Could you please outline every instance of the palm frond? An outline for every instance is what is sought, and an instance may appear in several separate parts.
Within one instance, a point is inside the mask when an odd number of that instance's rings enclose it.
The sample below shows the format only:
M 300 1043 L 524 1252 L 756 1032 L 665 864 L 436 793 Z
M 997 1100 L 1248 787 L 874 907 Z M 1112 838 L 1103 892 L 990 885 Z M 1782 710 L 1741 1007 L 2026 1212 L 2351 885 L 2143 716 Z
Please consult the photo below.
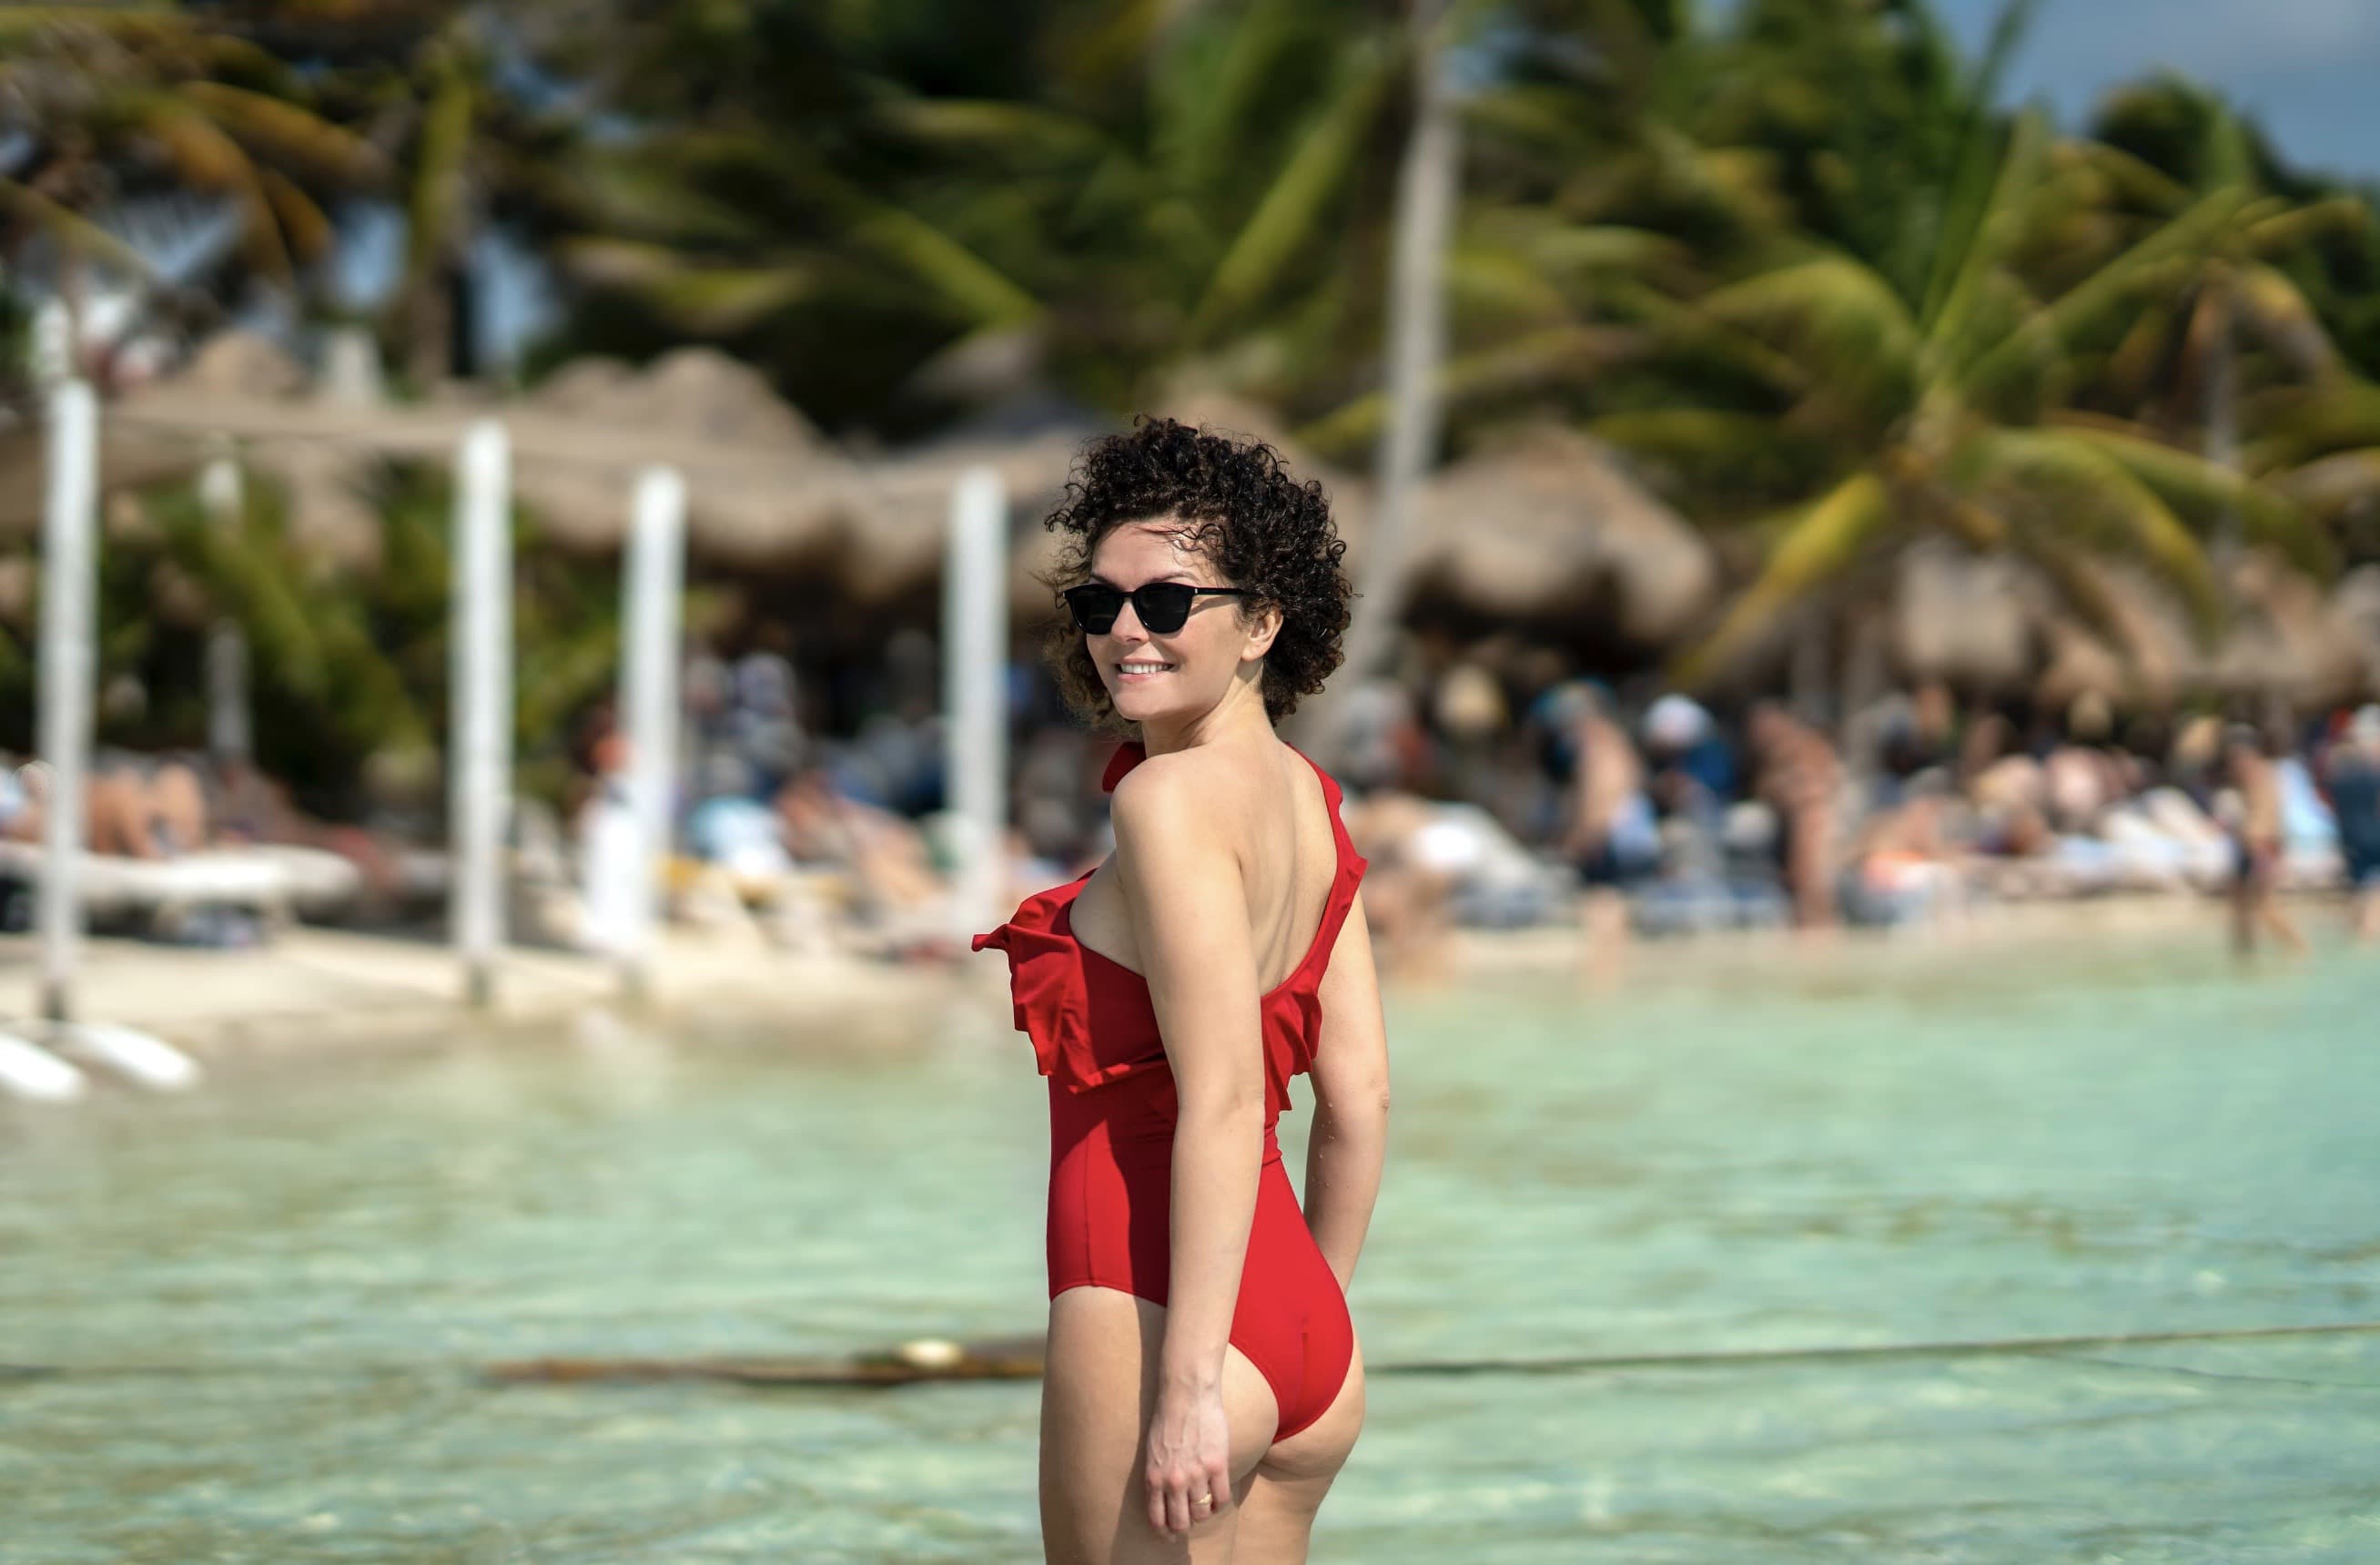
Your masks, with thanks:
M 2231 469 L 2136 432 L 2096 422 L 2068 424 L 2059 430 L 2060 436 L 2083 444 L 2113 459 L 2176 511 L 2204 527 L 2214 526 L 2225 516 L 2237 516 L 2250 540 L 2275 548 L 2306 572 L 2326 578 L 2339 567 L 2335 546 L 2318 525 L 2285 495 Z
M 1498 347 L 1446 361 L 1436 376 L 1439 394 L 1450 410 L 1469 400 L 1588 375 L 1635 350 L 1638 340 L 1628 333 L 1606 327 L 1567 325 L 1532 332 Z M 1327 455 L 1348 456 L 1363 449 L 1377 438 L 1386 421 L 1390 406 L 1385 392 L 1371 392 L 1296 430 L 1294 439 Z
M 1995 168 L 1986 159 L 1995 136 L 1987 121 L 1978 122 L 1969 132 L 1970 142 L 1953 210 L 1945 214 L 1944 231 L 1919 316 L 1927 339 L 1958 345 L 1969 331 L 1970 319 L 1985 277 L 2003 261 L 2020 235 L 2024 206 L 2040 179 L 2048 137 L 2038 112 L 2019 115 Z
M 2338 354 L 2319 312 L 2291 279 L 2269 264 L 2251 263 L 2236 270 L 2232 280 L 2235 307 L 2257 334 L 2301 375 L 2319 380 L 2338 367 Z
M 1680 658 L 1671 672 L 1677 684 L 1697 689 L 1723 673 L 1746 650 L 1772 633 L 1779 620 L 1814 590 L 1849 569 L 1888 528 L 1892 520 L 1888 491 L 1877 474 L 1864 469 L 1811 506 L 1778 520 L 1779 534 L 1755 581 L 1731 605 L 1712 634 Z
M 221 82 L 201 80 L 181 84 L 176 94 L 198 106 L 236 139 L 282 166 L 352 185 L 378 181 L 390 172 L 387 159 L 371 142 L 289 102 Z
M 1258 109 L 1261 99 L 1314 43 L 1310 24 L 1296 4 L 1261 0 L 1217 21 L 1221 30 L 1201 29 L 1203 36 L 1178 43 L 1161 55 L 1152 94 L 1157 114 L 1151 140 L 1151 156 L 1172 188 L 1201 201 L 1241 177 L 1250 151 L 1250 131 L 1265 122 Z
M 2226 190 L 2208 196 L 2134 245 L 2034 315 L 2025 324 L 1969 362 L 1957 377 L 1969 396 L 1986 397 L 2044 356 L 2059 354 L 2086 328 L 2103 316 L 2179 279 L 2224 236 L 2247 200 L 2240 190 Z
M 2038 531 L 2022 530 L 2013 536 L 2009 546 L 2017 556 L 2030 565 L 2072 617 L 2117 654 L 2128 669 L 2137 666 L 2141 652 L 2114 593 L 2088 554 L 2067 542 Z
M 1245 307 L 1276 285 L 1281 269 L 1320 232 L 1343 187 L 1344 177 L 1381 107 L 1395 74 L 1393 57 L 1384 52 L 1352 61 L 1333 99 L 1320 109 L 1225 252 L 1193 317 L 1192 335 L 1203 338 L 1229 315 Z
M 2223 598 L 2204 548 L 2155 490 L 2095 444 L 2090 431 L 2061 429 L 1999 429 L 1978 436 L 1974 445 L 1979 462 L 1973 483 L 2033 520 L 2033 530 L 2087 551 L 2135 557 L 2177 593 L 2202 630 L 2210 632 L 2223 618 Z
M 950 153 L 990 153 L 1034 164 L 1064 164 L 1102 156 L 1113 143 L 1097 125 L 1065 113 L 1028 104 L 1003 101 L 902 95 L 879 105 L 875 112 L 885 123 L 905 135 Z
M 1528 234 L 1522 244 L 1528 260 L 1540 270 L 1558 276 L 1621 273 L 1641 277 L 1682 279 L 1691 275 L 1694 263 L 1692 251 L 1675 238 L 1653 230 L 1619 225 L 1575 225 L 1554 223 Z
M 1509 248 L 1497 244 L 1464 243 L 1451 247 L 1445 260 L 1445 286 L 1459 320 L 1477 315 L 1543 324 L 1567 319 L 1572 313 L 1567 297 L 1546 273 Z
M 302 189 L 273 166 L 259 166 L 258 177 L 261 191 L 269 205 L 273 220 L 285 238 L 289 251 L 300 261 L 310 261 L 327 252 L 335 238 L 332 220 Z
M 2115 193 L 2154 212 L 2175 214 L 2187 207 L 2195 197 L 2190 188 L 2143 159 L 2116 147 L 2095 141 L 2075 141 L 2064 144 L 2069 153 L 2102 178 Z
M 1702 310 L 1712 321 L 1746 334 L 1806 367 L 1814 389 L 1820 395 L 1847 397 L 1887 417 L 1908 400 L 1917 381 L 1918 332 L 1907 307 L 1880 275 L 1846 256 L 1826 255 L 1775 269 L 1716 290 L 1703 300 Z
M 1594 420 L 1588 426 L 1591 434 L 1655 468 L 1669 471 L 1697 494 L 1712 490 L 1758 490 L 1791 493 L 1821 478 L 1830 457 L 1824 444 L 1795 432 L 1774 416 L 1687 407 L 1614 413 Z
M 1033 319 L 1041 312 L 1038 300 L 966 246 L 927 221 L 896 206 L 869 202 L 860 205 L 855 197 L 850 235 L 859 245 L 898 263 L 971 324 L 981 325 L 1016 324 Z
M 562 251 L 565 264 L 574 275 L 601 286 L 617 288 L 641 298 L 662 316 L 686 330 L 703 336 L 731 336 L 810 295 L 820 284 L 816 268 L 798 260 L 766 265 L 742 266 L 703 264 L 662 247 L 600 238 L 582 238 L 566 242 Z
M 2380 445 L 2335 452 L 2279 475 L 2271 482 L 2277 490 L 2314 515 L 2326 518 L 2380 497 Z
M 135 276 L 152 278 L 156 273 L 145 256 L 104 228 L 30 187 L 9 179 L 0 178 L 0 209 L 15 220 L 43 232 L 65 250 L 110 263 Z
M 605 148 L 575 160 L 566 181 L 571 200 L 588 224 L 606 235 L 632 238 L 655 238 L 684 246 L 765 243 L 775 237 L 770 215 L 700 192 L 696 171 L 686 159 L 686 148 L 671 143 L 623 152 Z
M 2247 254 L 2268 258 L 2296 248 L 2316 238 L 2373 231 L 2375 216 L 2370 202 L 2362 196 L 2338 196 L 2298 206 L 2283 206 L 2268 214 L 2252 217 L 2244 224 L 2240 242 Z

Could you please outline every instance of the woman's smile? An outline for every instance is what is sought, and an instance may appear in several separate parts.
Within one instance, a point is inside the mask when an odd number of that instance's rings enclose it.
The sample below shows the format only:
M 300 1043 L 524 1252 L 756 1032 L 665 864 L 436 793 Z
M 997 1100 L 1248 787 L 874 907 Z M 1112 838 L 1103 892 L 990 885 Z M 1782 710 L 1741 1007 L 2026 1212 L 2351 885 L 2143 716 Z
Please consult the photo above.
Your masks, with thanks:
M 1154 678 L 1171 670 L 1173 665 L 1160 661 L 1147 659 L 1133 659 L 1118 663 L 1115 667 L 1119 682 L 1133 683 Z

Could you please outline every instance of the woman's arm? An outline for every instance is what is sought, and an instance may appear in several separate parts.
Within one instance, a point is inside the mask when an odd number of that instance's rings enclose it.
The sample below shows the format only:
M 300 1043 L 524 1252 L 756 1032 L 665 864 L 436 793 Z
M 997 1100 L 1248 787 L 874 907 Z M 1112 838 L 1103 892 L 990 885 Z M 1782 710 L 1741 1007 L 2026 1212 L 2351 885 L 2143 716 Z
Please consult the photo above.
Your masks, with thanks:
M 1319 989 L 1323 1028 L 1311 1070 L 1317 1106 L 1309 1141 L 1303 1204 L 1307 1224 L 1343 1290 L 1350 1287 L 1376 1201 L 1385 1156 L 1390 1091 L 1387 1043 L 1368 923 L 1360 893 L 1338 937 Z
M 1146 760 L 1116 787 L 1111 806 L 1119 878 L 1176 1089 L 1179 1109 L 1172 1155 L 1169 1299 L 1146 1474 L 1153 1525 L 1176 1532 L 1188 1526 L 1190 1499 L 1204 1493 L 1229 1503 L 1229 1434 L 1220 1392 L 1226 1349 L 1261 1175 L 1264 1094 L 1257 976 L 1241 868 L 1215 801 L 1233 794 L 1207 775 L 1210 764 L 1187 753 Z

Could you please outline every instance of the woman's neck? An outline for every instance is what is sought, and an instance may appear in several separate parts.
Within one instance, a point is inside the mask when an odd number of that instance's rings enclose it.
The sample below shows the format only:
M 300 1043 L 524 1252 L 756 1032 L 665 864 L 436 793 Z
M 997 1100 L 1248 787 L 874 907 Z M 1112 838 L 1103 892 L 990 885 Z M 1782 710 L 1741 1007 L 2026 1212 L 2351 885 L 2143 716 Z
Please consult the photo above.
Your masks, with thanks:
M 1257 686 L 1253 684 L 1236 685 L 1214 708 L 1171 727 L 1153 720 L 1137 724 L 1138 737 L 1148 755 L 1168 754 L 1215 743 L 1252 743 L 1275 737 Z

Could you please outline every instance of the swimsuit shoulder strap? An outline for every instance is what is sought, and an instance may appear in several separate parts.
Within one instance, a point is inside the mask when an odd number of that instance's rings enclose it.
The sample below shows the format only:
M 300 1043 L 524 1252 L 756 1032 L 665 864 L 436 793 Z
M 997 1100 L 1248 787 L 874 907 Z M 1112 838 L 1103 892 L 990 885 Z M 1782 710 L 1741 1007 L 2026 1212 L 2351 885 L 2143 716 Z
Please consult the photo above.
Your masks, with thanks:
M 1320 784 L 1332 824 L 1334 837 L 1340 846 L 1342 864 L 1353 850 L 1341 813 L 1343 801 L 1342 790 L 1333 776 L 1302 751 L 1290 747 L 1313 769 Z
M 1120 743 L 1110 758 L 1101 779 L 1101 791 L 1111 793 L 1122 778 L 1147 758 L 1146 747 L 1138 740 L 1126 740 Z
M 1352 908 L 1358 885 L 1369 863 L 1357 851 L 1342 817 L 1343 791 L 1333 776 L 1302 751 L 1295 751 L 1316 773 L 1321 786 L 1334 839 L 1337 860 L 1336 871 L 1325 916 L 1325 930 L 1334 940 L 1336 930 Z

